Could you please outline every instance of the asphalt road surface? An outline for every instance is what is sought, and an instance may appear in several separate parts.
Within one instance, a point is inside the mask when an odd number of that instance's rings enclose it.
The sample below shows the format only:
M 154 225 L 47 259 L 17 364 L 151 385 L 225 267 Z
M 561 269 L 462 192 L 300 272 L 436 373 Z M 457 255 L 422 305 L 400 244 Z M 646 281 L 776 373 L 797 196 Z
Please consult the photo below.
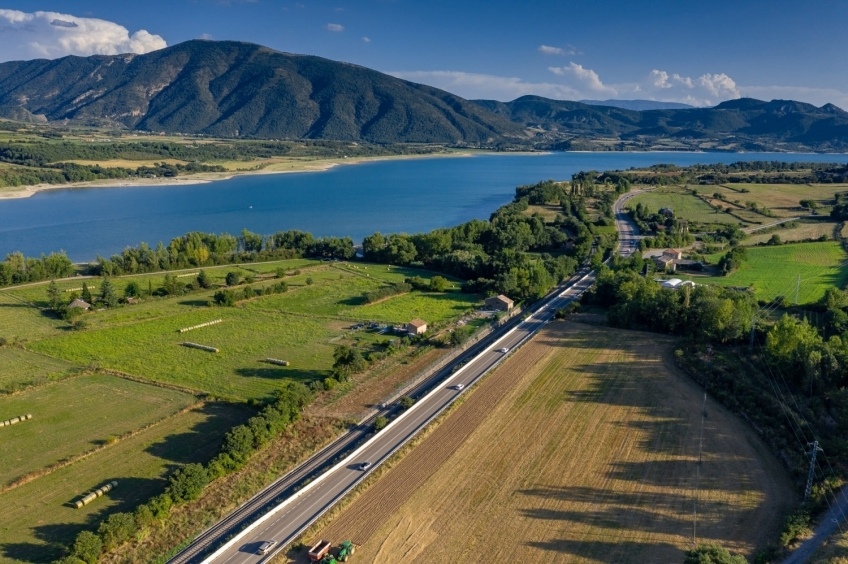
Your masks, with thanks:
M 482 341 L 453 363 L 435 374 L 410 394 L 419 401 L 399 416 L 387 427 L 368 441 L 373 418 L 367 420 L 318 453 L 305 463 L 262 491 L 236 511 L 200 535 L 186 548 L 168 562 L 175 564 L 201 561 L 207 552 L 218 547 L 227 538 L 234 539 L 202 561 L 229 564 L 263 562 L 282 551 L 311 524 L 424 427 L 489 370 L 499 363 L 515 348 L 531 337 L 551 319 L 557 310 L 577 298 L 595 283 L 594 273 L 584 268 L 538 303 L 526 318 L 514 320 Z M 638 248 L 639 231 L 622 210 L 625 203 L 638 192 L 631 192 L 620 197 L 614 204 L 616 225 L 619 232 L 619 255 L 628 256 Z M 260 544 L 271 540 L 278 541 L 274 551 L 266 555 L 256 554 Z M 379 414 L 395 415 L 400 409 L 392 404 Z M 338 458 L 356 448 L 340 465 Z M 370 462 L 369 469 L 362 471 L 359 466 L 364 462 Z M 312 481 L 298 489 L 308 478 Z
M 594 273 L 581 270 L 580 277 L 567 287 L 562 287 L 540 303 L 534 313 L 486 347 L 481 353 L 441 381 L 439 386 L 422 398 L 370 441 L 347 458 L 343 464 L 335 466 L 287 501 L 285 505 L 224 550 L 205 561 L 232 564 L 263 562 L 272 556 L 257 554 L 258 547 L 265 541 L 276 540 L 280 552 L 312 523 L 425 426 L 490 369 L 502 361 L 514 347 L 518 346 L 538 331 L 552 318 L 556 311 L 580 295 L 594 284 Z M 358 469 L 363 462 L 372 463 L 366 472 Z M 462 390 L 456 390 L 458 384 L 464 385 Z

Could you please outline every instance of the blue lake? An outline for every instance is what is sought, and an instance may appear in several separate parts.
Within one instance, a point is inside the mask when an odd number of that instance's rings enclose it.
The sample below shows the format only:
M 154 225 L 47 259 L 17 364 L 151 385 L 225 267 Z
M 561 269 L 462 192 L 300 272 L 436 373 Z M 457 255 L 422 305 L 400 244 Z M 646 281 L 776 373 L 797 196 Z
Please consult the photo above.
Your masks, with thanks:
M 486 219 L 496 208 L 512 200 L 516 186 L 547 179 L 568 180 L 576 171 L 625 169 L 667 162 L 683 166 L 698 163 L 729 163 L 743 160 L 848 162 L 847 155 L 728 153 L 556 153 L 527 155 L 488 155 L 384 161 L 336 167 L 324 172 L 243 176 L 206 184 L 175 186 L 64 189 L 43 191 L 28 199 L 0 200 L 0 257 L 17 250 L 30 257 L 63 249 L 73 261 L 89 261 L 100 255 L 107 256 L 144 241 L 153 246 L 190 231 L 239 233 L 244 228 L 262 234 L 291 229 L 307 230 L 315 235 L 351 236 L 357 242 L 374 231 L 415 233 L 458 224 L 474 218 Z

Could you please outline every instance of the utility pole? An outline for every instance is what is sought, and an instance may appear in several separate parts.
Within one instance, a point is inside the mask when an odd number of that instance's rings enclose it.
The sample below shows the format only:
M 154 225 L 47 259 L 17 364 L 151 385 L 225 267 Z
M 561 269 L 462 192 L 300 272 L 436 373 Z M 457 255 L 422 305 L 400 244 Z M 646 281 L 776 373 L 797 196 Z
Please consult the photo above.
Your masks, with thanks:
M 704 422 L 706 415 L 706 405 L 707 395 L 705 391 L 703 402 L 701 423 L 699 441 L 699 447 L 698 460 L 696 470 L 696 475 L 695 496 L 693 502 L 693 546 L 697 546 L 697 513 L 700 490 L 700 471 L 702 463 L 703 436 Z
M 799 301 L 799 295 L 800 283 L 801 279 L 800 278 L 800 273 L 797 278 L 796 284 L 795 295 L 795 305 L 798 305 Z
M 816 452 L 823 451 L 819 446 L 818 440 L 816 440 L 812 443 L 807 443 L 811 446 L 811 450 L 807 453 L 810 457 L 810 465 L 807 482 L 804 495 L 804 500 L 806 501 L 811 492 L 813 482 L 815 475 Z
M 753 355 L 753 350 L 755 338 L 756 322 L 756 315 L 752 319 L 752 325 L 750 333 L 749 348 L 749 353 Z

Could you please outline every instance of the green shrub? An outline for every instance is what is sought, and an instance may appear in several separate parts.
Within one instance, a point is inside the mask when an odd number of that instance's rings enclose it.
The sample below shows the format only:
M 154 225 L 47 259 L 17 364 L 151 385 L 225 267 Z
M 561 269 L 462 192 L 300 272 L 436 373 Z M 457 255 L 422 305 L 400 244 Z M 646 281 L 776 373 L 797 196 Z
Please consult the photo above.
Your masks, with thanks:
M 388 424 L 388 419 L 384 416 L 379 416 L 375 418 L 373 425 L 374 431 L 377 432 L 385 428 Z
M 89 564 L 95 564 L 98 560 L 103 548 L 103 543 L 99 535 L 89 531 L 81 531 L 75 539 L 71 552 L 71 556 Z
M 101 523 L 98 529 L 98 533 L 102 541 L 104 550 L 108 551 L 123 544 L 131 538 L 137 530 L 136 523 L 133 514 L 120 512 L 112 514 L 105 521 Z
M 193 463 L 185 466 L 173 474 L 169 479 L 169 483 L 168 492 L 175 502 L 189 501 L 197 498 L 209 481 L 207 470 L 201 464 Z

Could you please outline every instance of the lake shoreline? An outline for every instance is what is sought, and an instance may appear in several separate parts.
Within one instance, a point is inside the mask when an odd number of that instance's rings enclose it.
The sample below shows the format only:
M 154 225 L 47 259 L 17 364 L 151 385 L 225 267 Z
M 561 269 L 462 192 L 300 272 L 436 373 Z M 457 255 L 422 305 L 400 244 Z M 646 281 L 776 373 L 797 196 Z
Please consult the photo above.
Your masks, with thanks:
M 480 155 L 544 155 L 548 152 L 501 152 L 474 150 L 463 150 L 447 153 L 412 155 L 388 155 L 369 157 L 337 158 L 319 159 L 312 161 L 304 160 L 300 168 L 289 170 L 275 170 L 271 168 L 222 172 L 205 172 L 168 178 L 151 178 L 111 179 L 62 184 L 40 184 L 22 187 L 18 190 L 10 191 L 0 191 L 0 201 L 27 198 L 44 191 L 62 189 L 93 188 L 137 187 L 177 186 L 203 184 L 227 180 L 240 176 L 266 175 L 325 172 L 338 166 L 397 160 L 468 157 Z

